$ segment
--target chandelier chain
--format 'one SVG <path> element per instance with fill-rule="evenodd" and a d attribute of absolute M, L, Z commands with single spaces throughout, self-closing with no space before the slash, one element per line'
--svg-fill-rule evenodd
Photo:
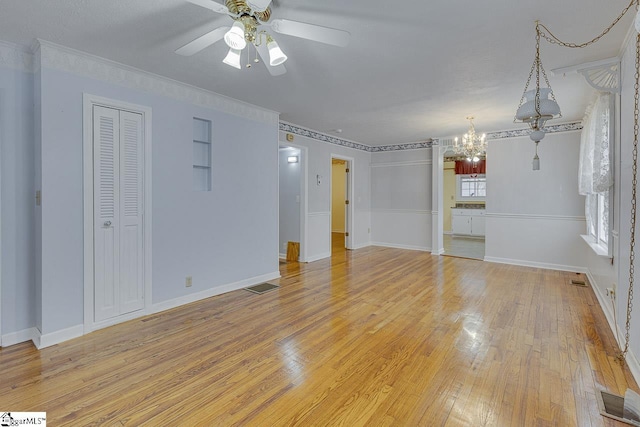
<path fill-rule="evenodd" d="M 547 32 L 540 32 L 540 35 L 544 38 L 550 43 L 559 45 L 564 47 L 573 48 L 583 48 L 595 43 L 601 39 L 604 36 L 610 32 L 610 31 L 623 17 L 634 5 L 638 3 L 638 0 L 631 0 L 629 4 L 625 7 L 618 17 L 614 20 L 612 24 L 605 29 L 602 33 L 590 40 L 586 42 L 578 44 L 579 43 L 568 43 L 561 40 L 550 31 L 547 27 L 542 24 L 537 24 L 541 27 Z"/>
<path fill-rule="evenodd" d="M 637 205 L 637 182 L 638 160 L 638 142 L 640 130 L 639 122 L 640 118 L 640 34 L 636 34 L 635 82 L 634 87 L 635 91 L 634 98 L 634 138 L 632 156 L 632 180 L 631 209 L 630 230 L 629 283 L 627 303 L 625 330 L 625 339 L 624 348 L 616 357 L 623 363 L 629 350 L 631 321 L 631 317 L 633 305 L 634 281 L 635 240 Z"/>

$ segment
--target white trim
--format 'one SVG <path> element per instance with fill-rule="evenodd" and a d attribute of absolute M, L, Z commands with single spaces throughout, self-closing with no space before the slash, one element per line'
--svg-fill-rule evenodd
<path fill-rule="evenodd" d="M 286 260 L 286 254 L 280 253 L 279 254 L 279 259 L 284 260 Z"/>
<path fill-rule="evenodd" d="M 137 105 L 84 93 L 83 98 L 83 168 L 84 240 L 84 327 L 85 333 L 94 330 L 97 326 L 94 320 L 94 288 L 93 229 L 94 213 L 93 194 L 94 190 L 93 173 L 93 137 L 92 133 L 93 125 L 93 105 L 101 105 L 106 107 L 130 111 L 142 114 L 144 126 L 144 179 L 143 223 L 144 247 L 144 309 L 131 314 L 136 318 L 145 315 L 151 306 L 152 300 L 152 160 L 152 111 L 150 107 Z M 116 323 L 130 320 L 130 316 L 119 316 Z"/>
<path fill-rule="evenodd" d="M 27 329 L 7 334 L 1 337 L 3 346 L 6 347 L 21 343 L 23 342 L 32 341 L 35 343 L 36 337 L 40 336 L 37 327 L 33 327 Z"/>
<path fill-rule="evenodd" d="M 151 314 L 156 313 L 175 308 L 215 296 L 237 290 L 267 281 L 276 279 L 281 277 L 279 271 L 274 272 L 246 279 L 232 283 L 216 287 L 203 291 L 183 296 L 170 300 L 155 304 L 151 308 Z"/>
<path fill-rule="evenodd" d="M 40 66 L 59 70 L 107 82 L 116 85 L 155 94 L 190 104 L 213 109 L 267 124 L 278 124 L 279 113 L 274 111 L 243 102 L 197 87 L 90 54 L 43 40 L 38 39 L 34 50 L 40 49 Z"/>
<path fill-rule="evenodd" d="M 327 252 L 329 253 L 324 253 L 316 255 L 312 257 L 307 258 L 305 262 L 309 263 L 313 262 L 327 258 L 330 258 L 331 256 L 331 252 Z"/>
<path fill-rule="evenodd" d="M 354 250 L 362 249 L 367 247 L 371 246 L 371 242 L 368 242 L 364 243 L 357 245 L 354 246 L 353 249 Z"/>
<path fill-rule="evenodd" d="M 523 260 L 512 259 L 495 257 L 489 257 L 485 256 L 484 261 L 488 262 L 520 266 L 527 267 L 539 268 L 551 270 L 564 271 L 586 273 L 587 269 L 584 267 L 573 266 L 557 264 L 547 263 L 542 263 Z"/>
<path fill-rule="evenodd" d="M 309 217 L 315 217 L 330 216 L 331 214 L 331 212 L 310 212 L 306 215 Z"/>
<path fill-rule="evenodd" d="M 403 214 L 401 213 L 411 214 L 432 215 L 436 215 L 439 213 L 436 211 L 421 210 L 413 209 L 372 209 L 371 212 L 374 213 L 396 213 Z"/>
<path fill-rule="evenodd" d="M 432 160 L 419 160 L 417 161 L 413 161 L 393 162 L 375 163 L 371 163 L 370 168 L 386 167 L 398 167 L 405 166 L 428 165 L 432 165 Z"/>
<path fill-rule="evenodd" d="M 512 219 L 527 220 L 531 219 L 554 220 L 575 221 L 586 222 L 586 216 L 575 216 L 553 215 L 522 214 L 502 213 L 485 213 L 485 218 L 501 218 Z"/>
<path fill-rule="evenodd" d="M 580 236 L 594 252 L 596 255 L 608 258 L 612 258 L 609 255 L 608 248 L 605 248 L 598 244 L 595 240 L 593 236 L 589 235 L 580 235 Z"/>
<path fill-rule="evenodd" d="M 34 337 L 33 342 L 34 344 L 39 350 L 48 347 L 82 336 L 84 333 L 84 325 L 77 325 L 72 327 L 50 333 L 44 335 L 39 333 Z"/>
<path fill-rule="evenodd" d="M 388 248 L 400 249 L 418 251 L 427 252 L 431 252 L 431 248 L 426 247 L 409 245 L 393 244 L 386 243 L 380 242 L 371 242 L 371 246 L 385 247 Z"/>

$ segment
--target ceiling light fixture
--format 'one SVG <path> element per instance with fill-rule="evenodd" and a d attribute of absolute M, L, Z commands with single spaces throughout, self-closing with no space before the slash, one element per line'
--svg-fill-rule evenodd
<path fill-rule="evenodd" d="M 539 21 L 536 21 L 536 40 L 535 57 L 513 122 L 518 122 L 527 123 L 530 127 L 532 131 L 530 137 L 536 144 L 536 153 L 533 163 L 533 170 L 539 170 L 540 162 L 537 153 L 537 149 L 538 143 L 545 137 L 544 127 L 546 122 L 551 119 L 562 117 L 559 105 L 556 100 L 540 58 L 540 40 L 541 34 Z M 535 89 L 528 90 L 533 76 L 535 75 Z M 540 87 L 541 76 L 547 87 Z"/>
<path fill-rule="evenodd" d="M 241 50 L 245 48 L 247 44 L 245 38 L 245 26 L 243 22 L 239 20 L 236 20 L 231 28 L 224 36 L 224 40 L 227 45 L 232 49 Z"/>
<path fill-rule="evenodd" d="M 224 63 L 238 69 L 241 69 L 241 50 L 230 48 L 228 53 L 226 57 L 224 58 L 223 63 Z"/>
<path fill-rule="evenodd" d="M 463 135 L 461 143 L 457 136 L 454 140 L 454 150 L 457 155 L 464 156 L 469 161 L 478 162 L 482 157 L 486 155 L 487 144 L 486 139 L 486 134 L 478 135 L 475 130 L 473 122 L 474 118 L 473 116 L 466 117 L 470 122 L 470 126 L 468 132 Z"/>
<path fill-rule="evenodd" d="M 270 36 L 267 36 L 267 47 L 269 52 L 270 60 L 270 66 L 276 66 L 280 65 L 285 62 L 288 58 L 283 52 L 275 40 Z"/>

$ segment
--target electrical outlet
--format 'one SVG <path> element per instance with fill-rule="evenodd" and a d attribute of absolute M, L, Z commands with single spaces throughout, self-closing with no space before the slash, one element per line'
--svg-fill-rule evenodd
<path fill-rule="evenodd" d="M 185 287 L 191 287 L 192 285 L 192 276 L 186 276 L 185 283 Z"/>
<path fill-rule="evenodd" d="M 615 289 L 613 288 L 606 288 L 606 295 L 610 297 L 611 298 L 615 298 Z"/>

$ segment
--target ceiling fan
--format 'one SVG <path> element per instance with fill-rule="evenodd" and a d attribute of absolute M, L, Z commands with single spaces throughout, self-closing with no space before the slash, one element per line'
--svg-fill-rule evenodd
<path fill-rule="evenodd" d="M 190 56 L 223 39 L 229 47 L 229 51 L 223 62 L 241 70 L 240 59 L 242 51 L 245 47 L 253 45 L 267 67 L 271 75 L 277 76 L 285 73 L 286 69 L 283 64 L 287 59 L 269 31 L 341 47 L 347 46 L 351 35 L 346 31 L 285 19 L 271 19 L 271 0 L 226 0 L 224 5 L 211 0 L 186 0 L 189 2 L 211 10 L 217 13 L 229 15 L 234 21 L 231 27 L 224 26 L 215 29 L 199 37 L 176 50 L 179 55 Z M 255 62 L 260 62 L 256 57 Z M 248 62 L 247 67 L 252 66 Z"/>

